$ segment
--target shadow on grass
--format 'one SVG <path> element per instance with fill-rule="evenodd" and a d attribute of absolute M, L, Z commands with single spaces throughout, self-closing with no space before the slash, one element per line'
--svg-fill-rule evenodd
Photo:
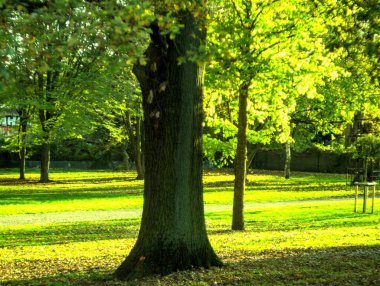
<path fill-rule="evenodd" d="M 127 219 L 115 220 L 107 221 L 103 221 L 95 223 L 89 222 L 84 222 L 73 224 L 68 224 L 54 225 L 33 229 L 16 230 L 3 231 L 0 240 L 0 248 L 9 247 L 45 245 L 63 244 L 79 242 L 96 241 L 112 239 L 120 239 L 133 238 L 137 237 L 140 219 L 141 218 L 131 218 Z"/>
<path fill-rule="evenodd" d="M 284 232 L 297 230 L 301 231 L 310 230 L 316 230 L 346 228 L 352 227 L 361 228 L 370 227 L 377 224 L 379 219 L 376 214 L 371 214 L 353 213 L 346 209 L 342 209 L 335 212 L 321 211 L 315 211 L 309 212 L 309 208 L 299 212 L 304 207 L 299 207 L 294 209 L 295 213 L 291 216 L 288 214 L 283 217 L 270 215 L 270 210 L 254 211 L 247 211 L 244 213 L 245 219 L 245 227 L 247 231 L 258 233 L 263 232 L 276 232 L 280 231 Z M 235 233 L 231 229 L 232 215 L 231 211 L 221 211 L 223 212 L 206 213 L 206 219 L 208 222 L 208 233 L 212 235 L 215 234 L 224 234 Z"/>
<path fill-rule="evenodd" d="M 22 274 L 25 278 L 17 278 L 5 280 L 3 285 L 345 285 L 380 285 L 380 245 L 368 246 L 337 247 L 318 249 L 286 249 L 282 251 L 266 251 L 257 253 L 245 251 L 235 252 L 231 254 L 221 253 L 221 257 L 226 263 L 225 267 L 206 270 L 202 269 L 189 271 L 181 271 L 163 277 L 155 276 L 131 282 L 121 282 L 114 279 L 111 274 L 123 258 L 119 257 L 109 258 L 99 257 L 89 264 L 87 260 L 72 262 L 70 272 L 63 268 L 62 261 L 48 261 L 52 265 L 43 273 L 33 272 L 48 262 L 46 261 L 36 261 L 31 269 L 29 264 L 20 264 L 23 270 Z M 65 266 L 71 261 L 63 261 Z M 103 259 L 108 259 L 109 264 Z"/>
<path fill-rule="evenodd" d="M 93 199 L 110 198 L 116 198 L 136 196 L 140 196 L 143 190 L 139 186 L 135 187 L 119 186 L 114 186 L 110 187 L 104 186 L 96 188 L 78 189 L 74 188 L 59 190 L 52 192 L 50 191 L 26 193 L 17 192 L 17 193 L 0 194 L 0 205 L 17 204 L 26 204 L 38 202 L 49 202 L 60 201 L 83 200 Z"/>
<path fill-rule="evenodd" d="M 304 183 L 300 184 L 299 182 L 287 183 L 278 183 L 274 184 L 270 182 L 260 181 L 262 182 L 256 183 L 253 182 L 246 185 L 246 191 L 270 191 L 285 192 L 310 191 L 333 190 L 337 190 L 341 191 L 346 186 L 341 183 L 335 183 L 333 182 L 328 184 L 308 183 Z M 214 182 L 204 183 L 205 192 L 219 192 L 224 190 L 233 189 L 233 181 L 222 181 L 218 182 Z"/>
<path fill-rule="evenodd" d="M 40 183 L 39 180 L 34 179 L 22 180 L 15 178 L 0 178 L 0 186 L 17 185 L 38 185 L 45 184 L 54 186 L 54 184 L 70 184 L 83 182 L 84 183 L 92 183 L 96 184 L 103 183 L 116 182 L 141 181 L 136 179 L 129 176 L 123 176 L 121 177 L 98 177 L 82 178 L 84 177 L 76 178 L 70 178 L 66 180 L 55 180 L 53 179 L 46 183 Z"/>
<path fill-rule="evenodd" d="M 8 247 L 31 246 L 61 244 L 66 244 L 78 242 L 86 242 L 113 239 L 128 239 L 137 237 L 141 219 L 139 216 L 135 218 L 106 220 L 102 221 L 88 221 L 73 223 L 54 224 L 46 226 L 16 230 L 12 229 L 8 230 L 2 230 L 0 238 L 0 248 Z M 245 213 L 246 219 L 246 231 L 258 233 L 265 232 L 291 231 L 298 230 L 302 231 L 309 230 L 318 230 L 335 228 L 358 227 L 364 228 L 374 226 L 376 217 L 370 215 L 356 214 L 344 212 L 340 213 L 315 213 L 311 216 L 306 214 L 301 216 L 287 217 L 284 219 L 272 219 L 269 224 L 264 211 L 250 211 Z M 225 235 L 237 233 L 230 228 L 231 214 L 224 212 L 217 212 L 215 213 L 206 213 L 209 235 Z"/>

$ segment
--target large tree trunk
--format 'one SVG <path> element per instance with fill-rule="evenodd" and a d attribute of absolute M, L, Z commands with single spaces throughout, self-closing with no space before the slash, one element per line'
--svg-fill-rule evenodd
<path fill-rule="evenodd" d="M 291 153 L 291 145 L 289 141 L 285 143 L 285 158 L 284 175 L 285 179 L 289 179 L 290 177 L 290 171 Z"/>
<path fill-rule="evenodd" d="M 183 12 L 178 16 L 184 26 L 174 40 L 161 35 L 156 24 L 152 24 L 151 43 L 146 52 L 147 66 L 136 66 L 134 71 L 140 83 L 143 96 L 144 124 L 144 151 L 145 165 L 144 202 L 142 220 L 137 242 L 126 259 L 114 273 L 118 278 L 128 280 L 154 274 L 167 274 L 179 270 L 221 265 L 208 240 L 204 218 L 202 175 L 202 98 L 203 68 L 193 62 L 188 61 L 178 65 L 178 58 L 186 56 L 186 52 L 193 48 L 199 47 L 205 35 L 197 28 L 197 23 L 190 13 Z"/>
<path fill-rule="evenodd" d="M 235 171 L 234 194 L 233 205 L 233 209 L 232 230 L 244 230 L 244 217 L 243 213 L 244 205 L 244 194 L 245 188 L 247 152 L 247 106 L 249 82 L 245 82 L 240 86 L 239 93 L 239 102 L 238 125 L 238 139 L 236 152 Z"/>

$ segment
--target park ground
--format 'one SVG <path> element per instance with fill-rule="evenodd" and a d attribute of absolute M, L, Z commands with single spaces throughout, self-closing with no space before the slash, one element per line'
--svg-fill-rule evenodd
<path fill-rule="evenodd" d="M 290 180 L 283 179 L 280 172 L 256 171 L 248 177 L 249 181 L 245 197 L 245 211 L 246 231 L 230 231 L 233 176 L 229 171 L 206 171 L 204 177 L 206 222 L 211 243 L 225 264 L 223 268 L 202 269 L 178 272 L 164 277 L 150 277 L 139 281 L 123 282 L 113 279 L 112 273 L 129 252 L 137 237 L 141 213 L 143 182 L 134 180 L 135 172 L 52 170 L 51 176 L 52 182 L 48 184 L 38 184 L 38 170 L 30 170 L 25 182 L 17 181 L 17 169 L 1 169 L 0 174 L 0 285 L 380 285 L 380 200 L 377 196 L 374 214 L 353 213 L 353 187 L 347 187 L 345 175 L 308 173 L 294 173 Z"/>

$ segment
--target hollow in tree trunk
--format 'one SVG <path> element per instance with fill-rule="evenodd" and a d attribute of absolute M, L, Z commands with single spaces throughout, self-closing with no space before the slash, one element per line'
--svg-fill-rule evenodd
<path fill-rule="evenodd" d="M 152 24 L 151 43 L 146 52 L 147 64 L 143 66 L 135 66 L 134 71 L 140 83 L 143 96 L 144 124 L 144 142 L 143 146 L 145 162 L 144 200 L 142 220 L 137 242 L 127 257 L 114 273 L 119 279 L 128 280 L 155 274 L 168 274 L 174 271 L 188 269 L 221 265 L 208 240 L 204 218 L 202 175 L 202 98 L 203 68 L 196 63 L 188 61 L 178 65 L 178 58 L 186 56 L 186 52 L 193 48 L 198 48 L 204 39 L 204 33 L 199 29 L 198 23 L 189 12 L 182 12 L 177 16 L 184 26 L 174 40 L 165 35 L 160 34 L 158 25 Z"/>
<path fill-rule="evenodd" d="M 291 145 L 289 141 L 285 143 L 285 160 L 284 173 L 284 177 L 287 179 L 291 178 L 290 177 L 290 171 L 291 153 Z"/>
<path fill-rule="evenodd" d="M 235 170 L 234 192 L 233 207 L 232 230 L 244 230 L 244 196 L 247 165 L 246 167 L 247 155 L 247 106 L 249 82 L 245 82 L 240 86 L 239 93 L 239 101 L 238 124 L 238 137 L 236 153 Z"/>

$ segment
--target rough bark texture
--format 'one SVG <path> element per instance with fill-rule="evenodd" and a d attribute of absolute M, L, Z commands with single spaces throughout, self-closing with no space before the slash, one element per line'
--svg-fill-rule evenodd
<path fill-rule="evenodd" d="M 239 95 L 239 102 L 238 125 L 238 137 L 236 153 L 235 170 L 234 194 L 233 205 L 233 209 L 232 230 L 244 230 L 244 217 L 243 213 L 244 209 L 244 198 L 245 184 L 247 165 L 246 167 L 247 155 L 247 107 L 248 93 L 249 83 L 245 82 L 240 86 Z"/>
<path fill-rule="evenodd" d="M 188 12 L 179 15 L 184 27 L 174 40 L 160 34 L 157 25 L 152 25 L 151 43 L 146 52 L 147 66 L 135 66 L 134 71 L 140 83 L 143 96 L 144 124 L 144 142 L 143 146 L 145 162 L 144 202 L 142 220 L 137 242 L 126 259 L 115 272 L 116 277 L 125 280 L 129 280 L 153 274 L 167 274 L 179 270 L 221 265 L 210 244 L 207 236 L 204 219 L 202 173 L 202 132 L 201 128 L 202 118 L 202 96 L 203 70 L 196 63 L 188 61 L 178 65 L 178 58 L 185 55 L 189 49 L 199 47 L 201 33 L 197 28 L 194 18 Z"/>
<path fill-rule="evenodd" d="M 290 142 L 286 142 L 285 145 L 285 160 L 284 173 L 284 177 L 287 179 L 291 178 L 290 177 L 290 171 L 291 153 L 291 146 Z"/>

